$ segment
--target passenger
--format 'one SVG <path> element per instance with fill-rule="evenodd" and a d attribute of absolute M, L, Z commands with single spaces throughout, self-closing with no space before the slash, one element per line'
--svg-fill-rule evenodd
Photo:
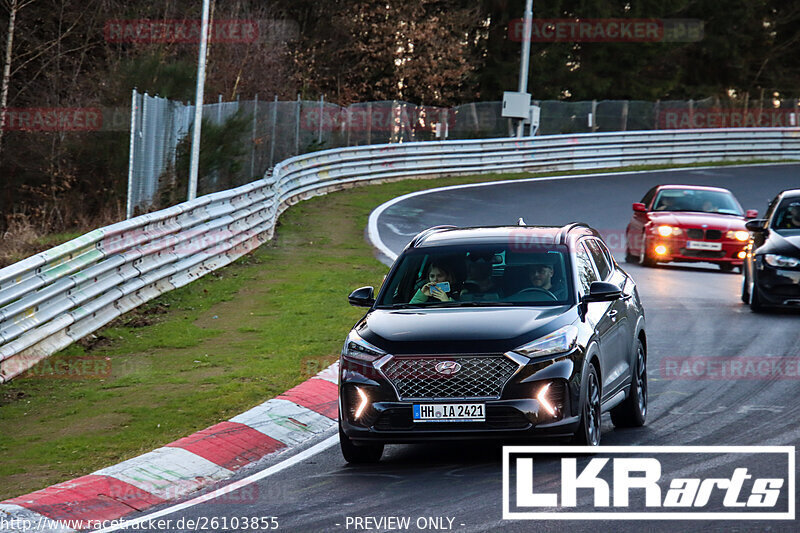
<path fill-rule="evenodd" d="M 498 300 L 500 291 L 492 277 L 492 264 L 482 259 L 467 262 L 467 277 L 460 295 L 460 299 L 468 301 L 489 300 Z"/>
<path fill-rule="evenodd" d="M 428 278 L 429 281 L 418 290 L 409 303 L 414 304 L 438 301 L 446 302 L 447 301 L 453 301 L 457 293 L 454 286 L 455 280 L 452 274 L 452 270 L 439 263 L 432 262 L 429 269 Z M 450 292 L 446 293 L 433 285 L 444 282 L 450 283 Z"/>
<path fill-rule="evenodd" d="M 718 212 L 718 209 L 714 203 L 710 200 L 705 200 L 705 201 L 702 206 L 702 211 L 705 212 L 710 213 L 714 213 Z"/>
<path fill-rule="evenodd" d="M 533 264 L 529 272 L 530 281 L 533 287 L 546 290 L 555 296 L 557 300 L 566 300 L 566 291 L 563 282 L 558 282 L 553 285 L 554 269 L 553 265 L 546 263 L 541 263 L 537 264 Z"/>

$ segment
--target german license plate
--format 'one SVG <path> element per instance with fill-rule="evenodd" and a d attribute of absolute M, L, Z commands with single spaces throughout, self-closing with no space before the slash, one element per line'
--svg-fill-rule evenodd
<path fill-rule="evenodd" d="M 471 404 L 413 404 L 413 418 L 414 422 L 485 422 L 485 404 L 469 403 Z"/>
<path fill-rule="evenodd" d="M 716 242 L 694 241 L 687 241 L 686 248 L 694 250 L 701 250 L 720 251 L 722 248 L 722 243 Z"/>

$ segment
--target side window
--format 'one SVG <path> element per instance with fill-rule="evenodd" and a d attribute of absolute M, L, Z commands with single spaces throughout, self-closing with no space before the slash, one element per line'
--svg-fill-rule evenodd
<path fill-rule="evenodd" d="M 588 294 L 591 283 L 599 280 L 589 255 L 583 243 L 578 243 L 576 251 L 576 267 L 580 284 L 584 294 Z"/>
<path fill-rule="evenodd" d="M 776 197 L 768 206 L 766 214 L 764 215 L 764 219 L 766 219 L 768 224 L 778 204 L 778 198 Z"/>
<path fill-rule="evenodd" d="M 648 191 L 642 199 L 641 202 L 642 203 L 649 208 L 650 204 L 653 199 L 654 196 L 657 189 L 657 187 L 653 187 Z"/>
<path fill-rule="evenodd" d="M 601 280 L 606 280 L 609 276 L 611 272 L 611 267 L 607 257 L 606 257 L 600 243 L 595 239 L 588 239 L 584 241 L 593 259 L 598 271 Z"/>

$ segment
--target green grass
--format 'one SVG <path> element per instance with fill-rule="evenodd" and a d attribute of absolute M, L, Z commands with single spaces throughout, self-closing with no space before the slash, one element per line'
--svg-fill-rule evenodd
<path fill-rule="evenodd" d="M 275 239 L 232 265 L 152 301 L 50 359 L 30 377 L 20 377 L 0 388 L 0 500 L 64 481 L 135 456 L 233 416 L 280 393 L 318 372 L 336 359 L 346 333 L 362 312 L 347 305 L 346 296 L 354 287 L 379 284 L 387 269 L 374 258 L 372 249 L 363 237 L 370 210 L 393 197 L 419 190 L 456 184 L 530 177 L 534 174 L 504 174 L 427 180 L 410 180 L 361 187 L 305 201 L 287 211 L 281 218 Z M 46 370 L 61 360 L 76 366 L 85 357 L 96 358 L 99 366 L 110 365 L 110 374 L 82 380 L 48 378 Z M 630 167 L 623 170 L 643 170 L 663 167 Z"/>

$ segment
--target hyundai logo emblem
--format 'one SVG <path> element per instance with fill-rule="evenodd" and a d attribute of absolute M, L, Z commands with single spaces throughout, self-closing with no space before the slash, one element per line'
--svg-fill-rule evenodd
<path fill-rule="evenodd" d="M 440 374 L 449 376 L 455 374 L 459 372 L 461 368 L 460 364 L 454 361 L 443 361 L 435 365 L 435 370 Z"/>

